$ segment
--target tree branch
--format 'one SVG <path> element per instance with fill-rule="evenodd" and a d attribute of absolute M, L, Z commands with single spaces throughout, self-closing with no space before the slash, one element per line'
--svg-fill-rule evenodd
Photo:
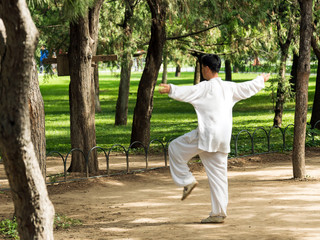
<path fill-rule="evenodd" d="M 171 37 L 166 38 L 166 40 L 175 40 L 179 39 L 184 38 L 195 35 L 205 32 L 209 30 L 220 26 L 226 23 L 221 23 L 216 25 L 215 25 L 201 30 L 196 32 L 189 33 L 184 35 Z"/>

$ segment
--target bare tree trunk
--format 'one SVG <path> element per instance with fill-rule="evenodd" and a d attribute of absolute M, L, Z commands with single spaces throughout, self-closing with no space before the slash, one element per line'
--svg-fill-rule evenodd
<path fill-rule="evenodd" d="M 317 73 L 316 80 L 316 86 L 314 98 L 313 103 L 311 119 L 310 124 L 311 122 L 311 126 L 320 129 L 320 123 L 319 123 L 315 126 L 315 125 L 319 120 L 320 122 L 320 48 L 318 45 L 316 38 L 313 35 L 311 39 L 311 44 L 318 61 Z"/>
<path fill-rule="evenodd" d="M 195 71 L 194 76 L 194 85 L 198 84 L 199 82 L 200 84 L 201 76 L 201 69 L 199 60 L 197 58 L 196 63 Z"/>
<path fill-rule="evenodd" d="M 295 92 L 296 86 L 297 72 L 297 68 L 299 56 L 294 51 L 293 54 L 293 59 L 290 79 L 291 89 L 292 92 Z"/>
<path fill-rule="evenodd" d="M 70 37 L 69 58 L 70 80 L 69 91 L 70 113 L 71 143 L 71 147 L 81 149 L 85 155 L 96 145 L 95 120 L 94 84 L 91 67 L 92 52 L 90 46 L 89 21 L 87 16 L 77 18 L 77 23 L 70 23 Z M 72 155 L 72 160 L 68 171 L 75 172 L 86 172 L 86 167 L 85 159 L 80 152 L 75 151 Z M 89 173 L 95 173 L 98 171 L 98 162 L 96 152 L 93 152 L 90 157 L 89 166 Z"/>
<path fill-rule="evenodd" d="M 166 48 L 164 48 L 163 59 L 163 70 L 162 79 L 162 83 L 167 84 L 167 76 L 168 72 L 167 74 L 168 62 L 168 53 Z"/>
<path fill-rule="evenodd" d="M 201 52 L 193 50 L 191 51 L 191 55 L 195 56 L 197 59 L 195 71 L 194 80 L 194 85 L 202 81 L 204 81 L 204 79 L 202 75 L 202 66 L 201 59 L 204 54 L 205 56 L 205 53 L 203 52 Z"/>
<path fill-rule="evenodd" d="M 100 92 L 99 75 L 99 67 L 97 62 L 95 66 L 94 65 L 93 76 L 94 82 L 95 98 L 95 112 L 97 113 L 101 112 L 100 96 Z"/>
<path fill-rule="evenodd" d="M 152 15 L 151 38 L 149 44 L 146 60 L 146 65 L 143 72 L 139 85 L 136 105 L 134 111 L 131 139 L 131 143 L 135 141 L 140 141 L 146 146 L 148 145 L 150 138 L 150 121 L 152 113 L 153 107 L 153 94 L 162 60 L 163 47 L 165 43 L 166 36 L 165 29 L 165 25 L 167 6 L 167 0 L 147 0 Z"/>
<path fill-rule="evenodd" d="M 131 71 L 133 63 L 132 56 L 132 31 L 130 23 L 131 19 L 133 15 L 134 8 L 138 2 L 131 0 L 125 0 L 125 12 L 124 21 L 122 25 L 124 38 L 122 42 L 123 42 L 123 53 L 121 59 L 121 75 L 117 102 L 116 109 L 115 121 L 115 125 L 127 125 L 128 106 L 130 86 Z"/>
<path fill-rule="evenodd" d="M 285 88 L 284 87 L 286 83 L 286 78 L 285 73 L 286 75 L 286 69 L 287 49 L 283 49 L 281 56 L 280 65 L 279 78 L 278 83 L 277 94 L 276 105 L 274 110 L 275 114 L 274 121 L 274 125 L 280 127 L 282 123 L 282 119 L 283 109 L 285 101 L 285 95 L 284 97 L 285 92 Z"/>
<path fill-rule="evenodd" d="M 118 97 L 116 106 L 115 125 L 127 125 L 128 105 L 130 87 L 131 69 L 133 64 L 132 61 L 132 56 L 130 52 L 125 51 L 122 56 L 121 63 L 121 75 L 119 89 Z"/>
<path fill-rule="evenodd" d="M 294 23 L 288 15 L 289 13 L 285 10 L 287 7 L 285 1 L 280 1 L 277 11 L 278 19 L 276 22 L 278 38 L 278 43 L 280 47 L 281 54 L 280 61 L 280 65 L 278 83 L 277 92 L 276 105 L 274 110 L 275 114 L 274 119 L 274 125 L 280 127 L 282 123 L 282 119 L 283 109 L 286 99 L 286 92 L 290 91 L 291 89 L 286 78 L 286 63 L 288 56 L 288 51 L 292 41 L 294 38 L 294 30 L 295 28 Z M 289 17 L 290 25 L 288 30 L 287 28 L 285 39 L 284 39 L 282 26 L 281 21 L 282 18 L 286 19 Z"/>
<path fill-rule="evenodd" d="M 99 22 L 99 16 L 102 4 L 103 4 L 104 0 L 96 0 L 95 3 L 92 8 L 89 9 L 89 28 L 90 36 L 93 41 L 91 47 L 93 56 L 96 55 L 98 43 Z M 94 79 L 95 99 L 95 112 L 101 112 L 101 108 L 99 96 L 99 78 L 98 67 L 98 63 L 96 63 L 96 65 L 92 70 L 92 78 Z"/>
<path fill-rule="evenodd" d="M 225 73 L 226 79 L 224 80 L 228 81 L 232 81 L 232 71 L 231 64 L 230 60 L 225 60 Z"/>
<path fill-rule="evenodd" d="M 0 15 L 4 24 L 0 24 L 0 87 L 1 91 L 0 98 L 0 148 L 3 158 L 6 172 L 10 185 L 18 226 L 18 231 L 21 239 L 43 239 L 48 240 L 53 239 L 53 227 L 54 209 L 48 195 L 44 179 L 41 173 L 34 147 L 31 138 L 31 133 L 30 118 L 28 104 L 28 94 L 32 80 L 32 74 L 35 48 L 37 43 L 38 32 L 33 22 L 25 0 L 17 0 L 13 1 L 3 0 L 0 4 Z"/>
<path fill-rule="evenodd" d="M 181 75 L 181 65 L 178 63 L 177 63 L 175 75 L 175 77 L 180 77 Z"/>
<path fill-rule="evenodd" d="M 295 112 L 294 135 L 293 152 L 292 156 L 293 168 L 293 174 L 294 178 L 303 178 L 306 176 L 305 169 L 305 148 L 306 126 L 307 117 L 308 101 L 308 83 L 310 72 L 310 50 L 311 46 L 312 26 L 312 12 L 313 0 L 299 0 L 301 11 L 300 36 L 300 42 L 299 57 L 297 77 L 296 92 L 296 105 Z"/>
<path fill-rule="evenodd" d="M 37 68 L 35 59 L 33 59 L 32 64 L 33 62 L 32 73 L 30 88 L 28 94 L 28 100 L 29 110 L 31 125 L 31 139 L 35 149 L 35 151 L 43 177 L 46 178 L 46 150 L 45 127 L 45 119 L 44 104 L 39 85 Z"/>

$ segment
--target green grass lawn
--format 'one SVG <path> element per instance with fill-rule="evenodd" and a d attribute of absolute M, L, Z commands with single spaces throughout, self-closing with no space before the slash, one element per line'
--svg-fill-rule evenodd
<path fill-rule="evenodd" d="M 120 144 L 128 148 L 130 141 L 133 113 L 136 101 L 137 91 L 141 73 L 133 73 L 131 79 L 129 103 L 128 122 L 128 126 L 114 126 L 115 112 L 119 83 L 119 75 L 108 73 L 100 73 L 100 97 L 102 112 L 96 115 L 96 131 L 97 145 L 105 148 L 109 148 L 114 144 Z M 40 86 L 45 105 L 46 123 L 46 131 L 47 151 L 58 151 L 66 154 L 70 149 L 70 127 L 68 90 L 70 77 L 55 77 L 45 80 L 40 77 Z M 166 95 L 161 95 L 156 91 L 154 95 L 154 108 L 151 120 L 151 139 L 168 140 L 179 136 L 197 127 L 197 118 L 193 107 L 189 104 L 176 101 L 171 99 Z M 249 99 L 240 102 L 234 107 L 233 120 L 233 133 L 235 136 L 242 130 L 246 129 L 252 134 L 257 127 L 264 127 L 268 132 L 273 124 L 273 103 L 271 97 L 270 83 L 267 83 L 267 87 L 256 95 Z M 172 83 L 178 85 L 193 85 L 193 73 L 182 73 L 180 78 L 174 77 L 174 73 L 169 73 L 168 78 L 168 83 Z M 292 101 L 286 104 L 283 119 L 283 123 L 282 128 L 294 123 L 294 102 Z M 315 88 L 315 76 L 311 76 L 309 86 L 308 121 L 310 121 L 313 100 Z M 238 82 L 254 79 L 258 74 L 240 74 L 233 74 L 233 81 Z M 263 131 L 258 130 L 257 133 L 257 141 L 260 149 L 265 148 L 266 144 Z M 250 144 L 246 138 L 245 132 L 239 137 L 244 139 L 242 145 L 245 148 L 250 148 Z M 274 131 L 274 137 L 278 139 L 282 137 L 280 131 Z M 224 79 L 224 74 L 219 75 Z M 161 82 L 161 74 L 158 81 Z"/>

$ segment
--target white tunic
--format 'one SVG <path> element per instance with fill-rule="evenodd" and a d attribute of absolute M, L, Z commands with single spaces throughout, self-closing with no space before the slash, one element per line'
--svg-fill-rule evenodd
<path fill-rule="evenodd" d="M 192 86 L 178 86 L 171 84 L 171 90 L 168 96 L 176 100 L 190 103 L 194 106 L 198 120 L 198 133 L 199 135 L 198 148 L 204 151 L 211 152 L 221 152 L 226 153 L 230 152 L 230 144 L 232 132 L 232 107 L 239 101 L 251 97 L 264 88 L 264 78 L 260 76 L 253 80 L 241 83 L 237 83 L 226 81 L 222 81 L 221 78 L 214 78 L 208 81 L 204 81 Z"/>

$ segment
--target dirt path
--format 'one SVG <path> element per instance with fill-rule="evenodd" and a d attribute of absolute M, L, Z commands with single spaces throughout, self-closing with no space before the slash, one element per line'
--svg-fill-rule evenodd
<path fill-rule="evenodd" d="M 82 221 L 83 225 L 64 230 L 55 231 L 55 239 L 144 239 L 261 239 L 320 239 L 320 153 L 317 149 L 308 153 L 307 166 L 308 181 L 300 181 L 290 180 L 292 173 L 291 156 L 282 154 L 263 155 L 242 159 L 231 159 L 229 173 L 229 196 L 228 217 L 224 224 L 208 225 L 199 224 L 201 219 L 207 217 L 210 211 L 210 199 L 208 182 L 204 170 L 200 164 L 192 164 L 192 171 L 199 182 L 198 186 L 186 201 L 180 201 L 182 189 L 173 185 L 168 168 L 136 174 L 96 179 L 85 181 L 49 186 L 50 197 L 55 206 L 56 212 Z M 0 194 L 0 219 L 8 217 L 13 211 L 11 200 L 6 194 Z"/>

